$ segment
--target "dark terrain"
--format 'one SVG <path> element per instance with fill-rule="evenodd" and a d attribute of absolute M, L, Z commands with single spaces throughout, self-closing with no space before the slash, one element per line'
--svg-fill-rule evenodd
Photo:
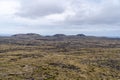
<path fill-rule="evenodd" d="M 51 36 L 44 36 L 37 34 L 31 33 L 27 33 L 29 34 L 18 34 L 8 37 L 0 37 L 0 80 L 119 80 L 120 78 L 120 38 L 96 37 L 94 36 L 87 36 L 83 34 L 74 35 L 70 35 L 58 34 Z"/>

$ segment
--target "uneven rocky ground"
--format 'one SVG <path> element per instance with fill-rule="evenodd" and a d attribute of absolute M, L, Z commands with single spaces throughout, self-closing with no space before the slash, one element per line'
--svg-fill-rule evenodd
<path fill-rule="evenodd" d="M 20 38 L 10 37 L 8 38 L 1 38 L 0 41 L 0 80 L 119 80 L 120 78 L 120 50 L 119 46 L 120 40 L 118 39 L 112 39 L 87 37 L 71 38 L 62 37 L 56 38 L 51 37 L 43 38 L 36 38 L 38 39 L 32 38 Z"/>

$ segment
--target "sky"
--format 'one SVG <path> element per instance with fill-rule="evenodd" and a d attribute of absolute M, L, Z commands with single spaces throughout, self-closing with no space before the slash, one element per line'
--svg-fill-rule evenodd
<path fill-rule="evenodd" d="M 9 35 L 21 33 L 37 33 L 43 35 L 45 35 L 62 34 L 72 35 L 77 34 L 82 34 L 98 36 L 109 36 L 116 37 L 116 36 L 120 37 L 120 0 L 0 0 L 0 34 L 2 35 L 9 34 Z"/>

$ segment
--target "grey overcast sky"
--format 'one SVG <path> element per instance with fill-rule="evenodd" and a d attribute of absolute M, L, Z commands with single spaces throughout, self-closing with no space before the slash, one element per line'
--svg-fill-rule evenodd
<path fill-rule="evenodd" d="M 8 34 L 27 33 L 38 33 L 44 35 L 50 35 L 58 33 L 69 34 L 69 35 L 74 34 L 79 34 L 81 33 L 89 35 L 102 36 L 119 36 L 120 38 L 120 0 L 0 0 L 0 34 Z"/>

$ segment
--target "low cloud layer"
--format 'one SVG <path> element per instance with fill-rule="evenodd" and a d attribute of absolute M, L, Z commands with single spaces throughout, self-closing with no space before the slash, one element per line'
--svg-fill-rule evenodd
<path fill-rule="evenodd" d="M 4 26 L 14 26 L 14 29 L 9 29 L 10 33 L 14 32 L 20 32 L 16 30 L 15 31 L 15 27 L 23 27 L 21 28 L 25 30 L 22 32 L 35 32 L 39 33 L 44 32 L 41 34 L 47 34 L 57 33 L 61 33 L 63 30 L 63 33 L 70 34 L 79 33 L 83 32 L 81 33 L 95 34 L 103 36 L 106 35 L 112 35 L 112 31 L 114 33 L 120 30 L 119 25 L 120 27 L 120 0 L 34 0 L 1 0 L 0 3 L 0 15 L 1 27 Z M 103 33 L 104 31 L 104 34 L 100 34 Z M 3 29 L 4 31 L 6 30 L 4 29 Z"/>

